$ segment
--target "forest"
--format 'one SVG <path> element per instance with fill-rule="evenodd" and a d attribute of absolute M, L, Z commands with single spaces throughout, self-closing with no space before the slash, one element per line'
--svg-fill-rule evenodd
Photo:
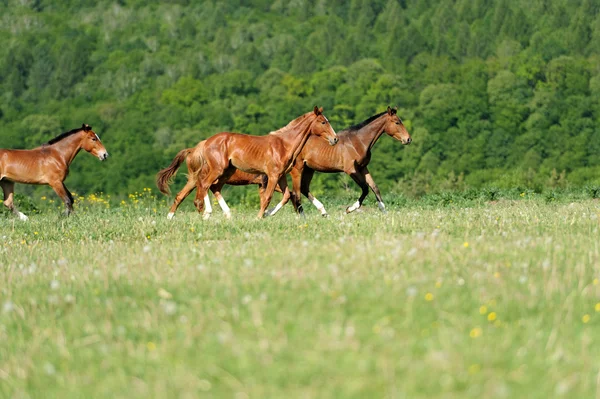
<path fill-rule="evenodd" d="M 438 191 L 493 187 L 521 187 L 533 190 L 600 185 L 600 3 L 595 0 L 354 0 L 146 1 L 0 0 L 0 148 L 33 148 L 83 123 L 91 124 L 112 155 L 105 164 L 83 153 L 75 160 L 67 185 L 79 193 L 103 192 L 119 196 L 153 186 L 156 172 L 168 164 L 177 151 L 223 130 L 260 135 L 277 129 L 316 105 L 322 106 L 337 132 L 386 109 L 387 105 L 396 106 L 414 141 L 407 147 L 384 135 L 375 147 L 370 170 L 382 190 L 415 196 Z M 324 175 L 316 177 L 313 192 L 357 190 L 346 176 Z"/>

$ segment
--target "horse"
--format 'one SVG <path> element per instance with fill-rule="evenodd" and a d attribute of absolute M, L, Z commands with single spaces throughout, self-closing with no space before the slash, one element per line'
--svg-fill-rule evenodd
<path fill-rule="evenodd" d="M 177 154 L 170 166 L 157 173 L 157 186 L 162 193 L 169 194 L 168 186 L 180 165 L 188 157 L 188 181 L 184 187 L 177 195 L 167 217 L 171 220 L 181 202 L 196 188 L 197 192 L 194 203 L 198 211 L 202 212 L 206 204 L 211 204 L 207 199 L 207 190 L 211 187 L 227 217 L 231 217 L 230 211 L 221 195 L 221 189 L 237 169 L 247 172 L 266 175 L 269 180 L 261 194 L 261 205 L 257 218 L 262 218 L 270 202 L 276 185 L 290 197 L 285 176 L 293 166 L 296 158 L 311 135 L 320 136 L 332 146 L 337 145 L 338 137 L 323 113 L 323 109 L 315 106 L 313 110 L 291 121 L 284 127 L 265 136 L 252 136 L 244 134 L 227 132 L 219 133 L 201 142 L 194 148 L 184 149 Z M 209 205 L 204 213 L 205 220 L 210 217 Z"/>
<path fill-rule="evenodd" d="M 375 183 L 368 169 L 368 165 L 371 159 L 371 149 L 384 132 L 405 145 L 411 144 L 412 139 L 400 118 L 397 115 L 397 109 L 388 106 L 387 110 L 371 117 L 338 133 L 339 143 L 334 147 L 324 146 L 321 141 L 310 138 L 297 158 L 294 166 L 290 173 L 293 181 L 293 194 L 284 192 L 284 198 L 266 215 L 274 215 L 291 198 L 296 200 L 295 209 L 302 215 L 302 211 L 300 192 L 308 198 L 311 202 L 321 213 L 323 217 L 329 216 L 323 205 L 310 191 L 310 184 L 315 171 L 327 173 L 345 172 L 358 184 L 362 191 L 358 200 L 352 205 L 347 207 L 346 213 L 350 213 L 360 208 L 367 195 L 370 187 L 376 196 L 379 209 L 385 213 L 385 207 L 379 189 Z M 258 184 L 262 194 L 268 179 L 263 175 L 257 175 L 237 170 L 231 177 L 229 181 L 236 185 Z"/>
<path fill-rule="evenodd" d="M 102 161 L 107 159 L 108 153 L 97 134 L 93 131 L 91 126 L 84 124 L 79 128 L 63 133 L 39 147 L 30 150 L 0 149 L 0 182 L 4 195 L 4 205 L 24 221 L 28 220 L 27 216 L 17 210 L 14 204 L 14 183 L 49 185 L 64 202 L 67 216 L 73 212 L 73 197 L 64 184 L 64 180 L 68 176 L 70 164 L 82 148 Z"/>

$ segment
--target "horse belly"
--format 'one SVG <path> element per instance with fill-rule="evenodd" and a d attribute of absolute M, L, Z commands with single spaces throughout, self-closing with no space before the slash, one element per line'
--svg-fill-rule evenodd
<path fill-rule="evenodd" d="M 251 174 L 259 174 L 265 172 L 265 158 L 267 158 L 266 154 L 258 148 L 252 147 L 247 147 L 242 150 L 237 149 L 231 153 L 230 160 L 231 164 L 238 169 Z"/>
<path fill-rule="evenodd" d="M 303 160 L 306 165 L 312 169 L 319 172 L 327 173 L 344 172 L 343 163 L 343 158 L 336 149 L 335 146 L 331 146 L 325 147 L 324 146 L 306 154 Z"/>
<path fill-rule="evenodd" d="M 47 180 L 43 168 L 39 163 L 26 158 L 22 159 L 9 155 L 2 157 L 2 164 L 0 177 L 14 182 L 28 184 L 47 184 Z"/>

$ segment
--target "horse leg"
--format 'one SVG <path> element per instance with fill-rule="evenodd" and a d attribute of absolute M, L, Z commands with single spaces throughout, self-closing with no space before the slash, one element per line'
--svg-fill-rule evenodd
<path fill-rule="evenodd" d="M 71 194 L 62 181 L 56 181 L 49 184 L 56 193 L 63 201 L 65 204 L 66 209 L 65 211 L 65 215 L 68 216 L 73 212 L 73 205 L 74 201 Z"/>
<path fill-rule="evenodd" d="M 196 185 L 195 181 L 190 174 L 190 178 L 188 178 L 188 181 L 184 187 L 176 196 L 168 214 L 167 217 L 169 220 L 173 218 L 176 211 L 181 202 L 192 192 Z"/>
<path fill-rule="evenodd" d="M 268 180 L 267 185 L 264 191 L 263 195 L 261 195 L 261 206 L 259 212 L 257 216 L 259 219 L 263 217 L 266 210 L 272 198 L 275 187 L 278 183 L 278 182 L 283 185 L 287 186 L 287 180 L 284 184 L 281 180 L 285 180 L 285 173 L 283 176 L 271 175 L 268 176 Z"/>
<path fill-rule="evenodd" d="M 367 183 L 370 187 L 376 197 L 378 202 L 378 206 L 381 212 L 386 213 L 385 205 L 383 202 L 382 197 L 380 191 L 378 187 L 374 181 L 370 173 L 367 168 L 363 168 L 365 173 L 364 175 Z"/>
<path fill-rule="evenodd" d="M 211 186 L 211 191 L 212 191 L 227 219 L 231 219 L 231 211 L 224 199 L 221 193 L 222 188 L 229 179 L 235 172 L 236 168 L 231 167 L 226 169 L 221 177 L 219 177 L 219 181 L 215 184 Z"/>
<path fill-rule="evenodd" d="M 301 190 L 302 194 L 306 196 L 309 200 L 320 212 L 322 217 L 327 217 L 329 216 L 323 205 L 310 191 L 310 183 L 314 175 L 315 170 L 307 167 L 302 176 L 301 185 Z"/>
<path fill-rule="evenodd" d="M 299 215 L 304 216 L 303 208 L 301 202 L 301 181 L 303 177 L 304 165 L 302 162 L 298 162 L 290 172 L 292 179 L 292 199 L 295 210 Z"/>
<path fill-rule="evenodd" d="M 210 201 L 210 198 L 207 192 L 203 199 L 199 197 L 200 191 L 199 186 L 199 182 L 197 182 L 196 185 L 197 188 L 196 197 L 194 201 L 194 204 L 198 212 L 203 214 L 203 219 L 205 220 L 209 219 L 212 213 L 212 205 Z M 212 191 L 212 186 L 211 189 Z"/>
<path fill-rule="evenodd" d="M 20 220 L 27 221 L 28 217 L 24 214 L 18 211 L 14 203 L 14 197 L 13 199 L 14 191 L 14 182 L 4 180 L 0 180 L 0 186 L 2 187 L 4 195 L 4 205 L 9 209 L 16 215 L 18 216 Z"/>
<path fill-rule="evenodd" d="M 354 172 L 350 173 L 351 178 L 360 186 L 362 191 L 360 196 L 358 200 L 354 204 L 350 206 L 346 209 L 346 213 L 350 213 L 356 210 L 361 207 L 364 200 L 368 194 L 369 187 L 367 183 L 364 175 L 362 171 L 355 170 Z"/>
<path fill-rule="evenodd" d="M 266 212 L 264 216 L 272 216 L 276 214 L 291 198 L 295 208 L 296 207 L 295 200 L 292 194 L 289 189 L 285 175 L 284 175 L 276 187 L 283 193 L 283 197 L 281 201 L 277 204 L 275 208 Z"/>

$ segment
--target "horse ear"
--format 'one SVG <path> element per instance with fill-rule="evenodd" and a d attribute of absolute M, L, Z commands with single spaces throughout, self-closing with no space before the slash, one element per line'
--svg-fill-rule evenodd
<path fill-rule="evenodd" d="M 392 109 L 393 111 L 394 116 L 396 113 L 397 115 L 398 106 L 396 106 Z"/>
<path fill-rule="evenodd" d="M 319 108 L 315 105 L 313 110 L 314 114 L 318 116 L 319 114 L 320 116 L 320 112 Z"/>
<path fill-rule="evenodd" d="M 90 131 L 92 129 L 91 126 L 88 125 L 84 123 L 83 125 L 82 123 L 82 130 L 86 131 Z"/>
<path fill-rule="evenodd" d="M 393 115 L 393 112 L 391 107 L 389 106 L 388 105 L 387 110 L 388 115 Z"/>
<path fill-rule="evenodd" d="M 322 114 L 323 112 L 323 107 L 320 107 L 319 109 L 319 113 Z"/>

